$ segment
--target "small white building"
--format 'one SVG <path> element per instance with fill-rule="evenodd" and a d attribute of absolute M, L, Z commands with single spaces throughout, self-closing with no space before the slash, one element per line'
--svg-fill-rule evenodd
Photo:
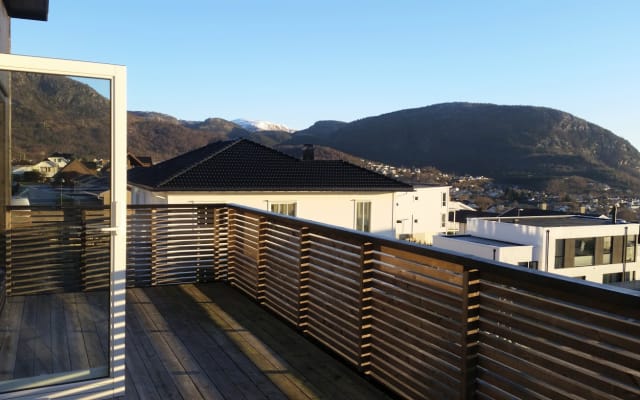
<path fill-rule="evenodd" d="M 402 239 L 410 240 L 428 244 L 431 244 L 433 236 L 440 235 L 447 232 L 448 220 L 449 194 L 450 186 L 423 186 L 414 188 L 413 192 L 398 192 L 394 194 L 394 202 L 395 208 L 394 213 L 396 237 Z"/>
<path fill-rule="evenodd" d="M 60 155 L 52 155 L 47 158 L 47 160 L 52 162 L 56 164 L 58 167 L 60 169 L 64 168 L 70 161 L 71 160 Z"/>
<path fill-rule="evenodd" d="M 565 216 L 535 217 L 514 217 L 472 218 L 467 220 L 466 235 L 435 237 L 433 243 L 436 247 L 539 270 L 600 283 L 610 283 L 636 280 L 640 275 L 640 270 L 637 255 L 639 224 L 582 216 L 569 215 Z"/>

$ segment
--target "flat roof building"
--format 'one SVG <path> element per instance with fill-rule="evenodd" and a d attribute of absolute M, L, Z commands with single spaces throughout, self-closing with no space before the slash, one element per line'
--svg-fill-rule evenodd
<path fill-rule="evenodd" d="M 433 243 L 436 247 L 520 266 L 600 283 L 609 283 L 635 281 L 640 275 L 637 258 L 639 224 L 616 220 L 578 215 L 560 216 L 510 217 L 471 218 L 467 222 L 466 235 L 434 237 Z"/>

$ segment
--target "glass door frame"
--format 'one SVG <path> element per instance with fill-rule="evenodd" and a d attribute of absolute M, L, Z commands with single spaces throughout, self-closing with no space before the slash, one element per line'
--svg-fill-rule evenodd
<path fill-rule="evenodd" d="M 22 391 L 0 394 L 0 400 L 28 398 L 30 399 L 68 397 L 110 398 L 124 395 L 125 387 L 125 328 L 126 276 L 126 231 L 127 197 L 127 117 L 126 94 L 126 66 L 117 65 L 6 54 L 0 54 L 0 71 L 15 71 L 101 79 L 108 80 L 110 84 L 111 126 L 111 171 L 110 204 L 111 218 L 110 227 L 105 229 L 111 233 L 109 337 L 109 377 L 73 383 L 46 386 Z"/>

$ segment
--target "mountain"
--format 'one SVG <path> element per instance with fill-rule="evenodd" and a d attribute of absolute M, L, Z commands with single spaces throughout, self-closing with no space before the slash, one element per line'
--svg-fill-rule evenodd
<path fill-rule="evenodd" d="M 284 125 L 270 122 L 266 121 L 252 121 L 244 119 L 234 119 L 232 122 L 244 129 L 250 132 L 267 131 L 279 131 L 291 133 L 295 132 L 295 130 L 291 129 Z"/>
<path fill-rule="evenodd" d="M 550 108 L 527 106 L 507 106 L 471 103 L 445 103 L 420 108 L 403 110 L 359 120 L 323 131 L 310 129 L 295 133 L 285 144 L 313 143 L 328 146 L 360 157 L 400 166 L 432 166 L 451 173 L 490 176 L 502 182 L 524 185 L 543 186 L 552 180 L 577 176 L 605 183 L 615 187 L 640 189 L 640 154 L 628 141 L 603 128 L 567 113 Z"/>
<path fill-rule="evenodd" d="M 310 127 L 306 129 L 295 132 L 295 143 L 304 143 L 304 138 L 309 137 L 312 142 L 314 137 L 323 137 L 331 135 L 339 129 L 349 124 L 341 121 L 327 120 L 324 121 L 319 121 L 315 123 Z"/>
<path fill-rule="evenodd" d="M 108 152 L 110 141 L 109 129 L 110 119 L 109 102 L 88 85 L 75 80 L 60 76 L 17 72 L 12 72 L 12 146 L 14 157 L 26 158 L 40 160 L 54 151 L 73 153 L 79 156 L 110 158 Z"/>
<path fill-rule="evenodd" d="M 38 161 L 55 152 L 69 153 L 82 158 L 110 158 L 110 102 L 86 83 L 62 76 L 14 72 L 12 76 L 12 150 L 14 158 Z M 226 120 L 213 118 L 197 122 L 183 121 L 171 116 L 155 112 L 129 111 L 128 116 L 128 149 L 134 154 L 151 156 L 155 162 L 167 159 L 217 140 L 225 140 L 242 137 L 249 137 L 251 133 Z M 282 140 L 290 138 L 288 133 Z"/>
<path fill-rule="evenodd" d="M 151 156 L 155 162 L 170 158 L 214 141 L 245 137 L 272 147 L 282 146 L 283 151 L 300 152 L 299 147 L 286 147 L 310 143 L 329 147 L 362 158 L 397 166 L 434 167 L 442 171 L 457 174 L 485 175 L 501 182 L 535 188 L 545 188 L 558 182 L 597 181 L 619 189 L 640 190 L 640 154 L 630 143 L 607 130 L 563 111 L 543 107 L 464 103 L 445 103 L 419 108 L 402 110 L 351 122 L 319 121 L 306 129 L 292 133 L 281 126 L 272 126 L 273 130 L 248 130 L 234 122 L 218 118 L 210 118 L 203 121 L 183 121 L 169 115 L 153 112 L 131 111 L 128 115 L 128 148 L 133 154 Z M 60 76 L 13 72 L 12 77 L 12 142 L 14 158 L 39 160 L 56 151 L 87 158 L 109 158 L 109 101 L 85 83 Z M 323 157 L 333 157 L 327 151 Z"/>

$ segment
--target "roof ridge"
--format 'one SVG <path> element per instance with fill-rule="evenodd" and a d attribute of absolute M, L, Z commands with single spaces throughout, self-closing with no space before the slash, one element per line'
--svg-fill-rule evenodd
<path fill-rule="evenodd" d="M 175 178 L 185 173 L 203 163 L 209 160 L 215 156 L 227 150 L 231 147 L 245 139 L 240 138 L 235 140 L 230 140 L 228 145 L 211 154 L 196 162 L 184 168 L 177 171 L 165 179 L 159 182 L 156 186 L 159 187 L 166 184 Z M 216 142 L 212 142 L 202 147 L 195 149 L 188 153 L 182 154 L 184 155 L 201 150 L 212 145 L 220 143 L 220 141 Z"/>

